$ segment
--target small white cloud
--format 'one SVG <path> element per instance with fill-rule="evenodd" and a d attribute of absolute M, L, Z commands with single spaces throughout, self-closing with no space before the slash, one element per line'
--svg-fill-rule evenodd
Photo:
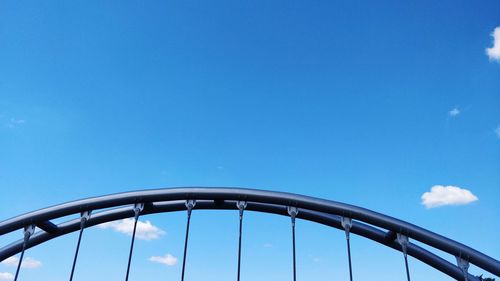
<path fill-rule="evenodd" d="M 143 240 L 151 240 L 156 239 L 165 234 L 166 232 L 155 226 L 149 221 L 146 221 L 138 221 L 137 224 L 136 234 L 136 238 Z M 118 232 L 126 234 L 131 236 L 133 232 L 134 224 L 134 219 L 130 218 L 126 218 L 118 221 L 114 221 L 101 224 L 98 227 L 105 229 L 110 228 Z"/>
<path fill-rule="evenodd" d="M 464 205 L 478 200 L 478 198 L 468 190 L 459 187 L 453 186 L 448 186 L 436 185 L 432 187 L 430 192 L 425 192 L 421 197 L 421 203 L 427 208 L 431 208 L 443 206 L 448 205 Z"/>
<path fill-rule="evenodd" d="M 149 258 L 149 261 L 157 263 L 164 264 L 168 266 L 172 266 L 176 265 L 178 260 L 177 257 L 174 256 L 170 254 L 167 254 L 163 256 L 153 256 Z"/>
<path fill-rule="evenodd" d="M 273 246 L 274 245 L 270 243 L 266 243 L 262 246 L 265 248 L 272 248 Z"/>
<path fill-rule="evenodd" d="M 500 138 L 500 124 L 495 130 L 495 132 L 498 138 Z"/>
<path fill-rule="evenodd" d="M 500 62 L 500 26 L 498 27 L 496 27 L 491 35 L 493 38 L 493 45 L 491 48 L 487 48 L 486 51 L 486 53 L 490 60 Z"/>
<path fill-rule="evenodd" d="M 10 257 L 0 262 L 2 264 L 4 264 L 10 266 L 17 266 L 19 259 L 17 257 L 13 256 L 11 257 Z"/>
<path fill-rule="evenodd" d="M 26 121 L 22 119 L 12 118 L 11 118 L 7 124 L 7 127 L 10 128 L 14 128 L 22 125 L 26 123 Z"/>
<path fill-rule="evenodd" d="M 448 112 L 449 116 L 454 117 L 460 114 L 461 113 L 459 109 L 456 107 L 454 108 Z"/>
<path fill-rule="evenodd" d="M 14 275 L 8 272 L 0 272 L 0 280 L 5 281 L 9 281 L 14 280 Z"/>
<path fill-rule="evenodd" d="M 42 264 L 41 262 L 33 258 L 29 257 L 25 257 L 22 262 L 21 267 L 24 268 L 32 269 L 40 267 Z M 8 266 L 12 266 L 17 267 L 17 266 L 19 262 L 19 258 L 15 256 L 12 256 L 2 261 L 1 263 L 6 265 Z"/>

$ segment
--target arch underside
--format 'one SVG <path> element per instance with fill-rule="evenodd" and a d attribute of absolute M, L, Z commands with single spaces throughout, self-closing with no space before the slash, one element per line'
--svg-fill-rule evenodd
<path fill-rule="evenodd" d="M 287 207 L 291 206 L 299 208 L 297 218 L 314 222 L 342 230 L 341 219 L 345 217 L 353 219 L 351 233 L 367 238 L 401 252 L 403 247 L 395 240 L 398 233 L 467 261 L 495 275 L 500 276 L 500 262 L 467 246 L 419 227 L 397 219 L 359 207 L 333 201 L 293 194 L 250 189 L 234 188 L 185 187 L 128 192 L 74 201 L 28 213 L 11 219 L 0 222 L 0 235 L 33 225 L 42 229 L 31 236 L 26 246 L 30 248 L 62 235 L 80 230 L 80 219 L 74 219 L 55 225 L 51 220 L 86 211 L 94 211 L 84 227 L 90 227 L 106 222 L 134 216 L 133 204 L 145 203 L 142 215 L 186 210 L 185 200 L 196 200 L 195 210 L 237 210 L 236 201 L 249 202 L 245 210 L 288 216 Z M 439 256 L 411 242 L 407 245 L 407 254 L 425 263 L 457 280 L 465 280 L 462 269 Z M 0 261 L 5 259 L 22 251 L 23 238 L 0 249 Z M 468 280 L 479 280 L 475 276 L 468 274 Z"/>

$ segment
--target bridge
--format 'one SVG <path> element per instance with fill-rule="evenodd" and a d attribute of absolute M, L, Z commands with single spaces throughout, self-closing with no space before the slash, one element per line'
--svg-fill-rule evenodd
<path fill-rule="evenodd" d="M 189 227 L 193 210 L 233 210 L 239 213 L 239 231 L 237 273 L 236 279 L 240 281 L 241 249 L 244 211 L 252 211 L 290 217 L 293 254 L 291 269 L 293 273 L 293 280 L 296 281 L 295 232 L 295 220 L 300 219 L 314 222 L 345 232 L 346 248 L 349 270 L 349 280 L 354 281 L 353 272 L 355 268 L 351 259 L 350 234 L 358 235 L 400 252 L 405 266 L 406 274 L 405 279 L 411 281 L 411 273 L 408 255 L 457 280 L 481 281 L 468 272 L 469 265 L 474 265 L 496 276 L 500 276 L 500 261 L 465 245 L 405 221 L 360 207 L 333 201 L 289 193 L 239 188 L 181 187 L 127 192 L 79 200 L 49 207 L 28 213 L 0 222 L 0 236 L 18 230 L 23 230 L 23 235 L 20 239 L 0 248 L 0 261 L 20 253 L 14 281 L 18 280 L 24 253 L 28 249 L 68 233 L 79 232 L 72 267 L 69 271 L 69 281 L 73 279 L 82 237 L 85 229 L 106 222 L 133 217 L 135 222 L 130 247 L 125 277 L 125 281 L 128 281 L 132 260 L 137 222 L 140 216 L 159 213 L 186 211 L 187 217 L 181 276 L 181 281 L 184 281 L 189 237 Z M 417 241 L 431 248 L 442 251 L 443 255 L 450 255 L 456 258 L 456 264 L 412 242 Z M 79 218 L 56 224 L 51 221 L 70 215 L 79 214 Z"/>

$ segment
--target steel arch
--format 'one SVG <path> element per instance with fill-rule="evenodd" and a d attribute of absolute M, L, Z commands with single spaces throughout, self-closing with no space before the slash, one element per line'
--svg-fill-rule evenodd
<path fill-rule="evenodd" d="M 179 187 L 136 191 L 120 193 L 74 201 L 34 211 L 0 222 L 0 235 L 32 225 L 39 227 L 41 231 L 36 232 L 27 243 L 27 249 L 59 236 L 79 230 L 80 219 L 75 219 L 56 225 L 51 220 L 86 211 L 94 211 L 85 228 L 105 222 L 130 217 L 134 215 L 132 206 L 122 206 L 145 203 L 145 207 L 141 215 L 185 210 L 184 200 L 198 200 L 195 209 L 237 209 L 236 201 L 248 201 L 247 210 L 288 216 L 286 208 L 290 206 L 299 208 L 298 218 L 315 222 L 342 230 L 341 217 L 347 217 L 353 219 L 352 233 L 362 236 L 402 252 L 402 248 L 395 238 L 398 233 L 471 263 L 495 275 L 500 276 L 500 262 L 493 258 L 462 244 L 407 222 L 363 208 L 343 203 L 295 194 L 243 188 L 199 187 Z M 463 280 L 464 276 L 461 268 L 411 242 L 408 246 L 408 254 L 457 280 Z M 0 249 L 0 261 L 22 251 L 22 238 Z M 468 280 L 478 280 L 473 275 L 468 274 Z"/>

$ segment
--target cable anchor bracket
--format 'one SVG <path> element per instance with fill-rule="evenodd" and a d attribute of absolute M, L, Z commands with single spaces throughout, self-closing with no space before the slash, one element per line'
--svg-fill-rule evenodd
<path fill-rule="evenodd" d="M 137 219 L 139 215 L 144 209 L 145 204 L 143 203 L 136 203 L 135 205 L 134 203 L 134 208 L 133 208 L 135 216 L 136 220 Z"/>
<path fill-rule="evenodd" d="M 295 225 L 295 219 L 299 212 L 297 207 L 291 206 L 287 206 L 287 211 L 292 220 L 292 224 Z"/>
<path fill-rule="evenodd" d="M 237 209 L 238 207 L 240 217 L 244 216 L 243 215 L 244 208 L 245 210 L 247 206 L 247 201 L 237 201 L 236 204 Z"/>
<path fill-rule="evenodd" d="M 80 225 L 81 228 L 85 228 L 84 227 L 86 223 L 90 218 L 91 214 L 92 211 L 90 209 L 89 211 L 85 211 L 81 212 Z"/>
<path fill-rule="evenodd" d="M 468 279 L 468 272 L 469 266 L 470 264 L 468 260 L 464 259 L 460 256 L 457 256 L 456 258 L 457 262 L 457 266 L 461 269 L 464 275 L 464 280 L 467 281 Z"/>
<path fill-rule="evenodd" d="M 343 217 L 342 215 L 341 220 L 341 224 L 345 231 L 346 237 L 346 239 L 350 240 L 349 239 L 350 230 L 352 227 L 352 219 L 347 217 Z"/>
<path fill-rule="evenodd" d="M 28 225 L 30 226 L 25 226 L 24 229 L 24 240 L 26 243 L 33 234 L 34 234 L 35 230 L 35 225 Z"/>
<path fill-rule="evenodd" d="M 190 215 L 192 210 L 196 205 L 196 200 L 186 200 L 185 205 L 188 211 L 188 215 Z"/>
<path fill-rule="evenodd" d="M 408 236 L 404 235 L 400 233 L 397 233 L 397 239 L 396 237 L 397 242 L 401 245 L 403 253 L 405 256 L 406 258 L 407 254 L 407 248 L 409 244 L 409 240 Z"/>

